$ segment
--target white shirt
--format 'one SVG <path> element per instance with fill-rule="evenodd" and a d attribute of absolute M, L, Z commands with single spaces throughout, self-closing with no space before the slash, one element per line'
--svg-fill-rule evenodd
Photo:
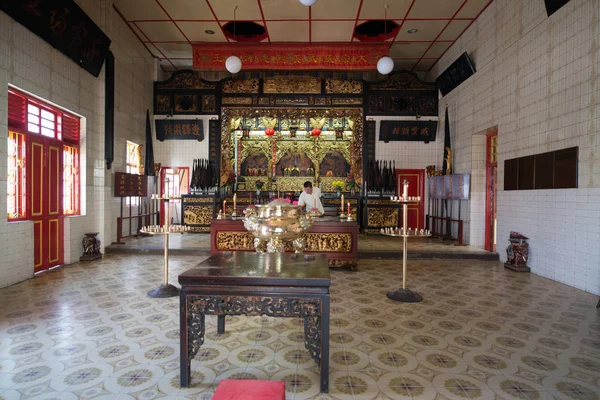
<path fill-rule="evenodd" d="M 304 191 L 300 194 L 298 201 L 298 205 L 304 207 L 307 212 L 311 212 L 312 208 L 316 208 L 320 214 L 324 214 L 324 209 L 319 197 L 313 194 L 309 194 Z M 313 190 L 314 192 L 314 187 Z"/>
<path fill-rule="evenodd" d="M 321 192 L 320 188 L 318 187 L 313 186 L 313 188 L 312 195 L 320 199 L 321 195 L 322 195 Z"/>

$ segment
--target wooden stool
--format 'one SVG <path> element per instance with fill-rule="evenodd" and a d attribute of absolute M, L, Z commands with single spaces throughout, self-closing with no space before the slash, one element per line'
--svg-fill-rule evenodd
<path fill-rule="evenodd" d="M 223 379 L 219 384 L 211 400 L 285 400 L 285 382 L 281 381 L 244 380 Z"/>

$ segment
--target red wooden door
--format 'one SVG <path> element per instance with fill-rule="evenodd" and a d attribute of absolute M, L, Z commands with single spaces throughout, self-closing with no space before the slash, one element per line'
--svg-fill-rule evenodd
<path fill-rule="evenodd" d="M 407 224 L 410 229 L 424 229 L 424 182 L 425 170 L 415 169 L 395 169 L 396 179 L 397 195 L 401 197 L 403 188 L 403 181 L 407 180 L 409 185 L 408 188 L 408 195 L 413 197 L 420 196 L 422 200 L 418 203 L 409 204 L 407 212 Z"/>
<path fill-rule="evenodd" d="M 28 154 L 27 159 L 28 165 L 29 195 L 28 193 L 30 216 L 34 224 L 34 271 L 38 272 L 63 263 L 63 235 L 62 192 L 62 146 L 59 141 L 28 135 Z"/>

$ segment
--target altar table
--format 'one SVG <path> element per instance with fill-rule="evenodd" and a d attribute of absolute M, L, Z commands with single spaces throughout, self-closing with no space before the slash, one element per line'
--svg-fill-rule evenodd
<path fill-rule="evenodd" d="M 314 260 L 306 260 L 301 256 L 293 259 L 291 254 L 267 253 L 233 252 L 212 256 L 193 268 L 179 275 L 179 282 L 182 287 L 180 293 L 180 379 L 181 387 L 186 387 L 190 384 L 191 368 L 191 361 L 204 342 L 205 328 L 205 315 L 218 315 L 218 333 L 225 333 L 225 316 L 230 315 L 285 317 L 302 317 L 304 321 L 304 331 L 305 345 L 311 356 L 320 367 L 320 384 L 321 392 L 328 392 L 330 303 L 330 278 L 328 265 L 325 255 L 316 255 Z"/>
<path fill-rule="evenodd" d="M 358 260 L 358 224 L 354 221 L 341 220 L 336 217 L 319 217 L 305 235 L 305 253 L 325 253 L 329 267 L 349 266 L 352 270 L 356 269 Z M 245 229 L 241 218 L 213 219 L 210 230 L 211 254 L 215 255 L 225 251 L 244 252 L 256 252 L 253 244 L 254 236 Z M 294 252 L 291 242 L 286 244 L 286 252 Z"/>

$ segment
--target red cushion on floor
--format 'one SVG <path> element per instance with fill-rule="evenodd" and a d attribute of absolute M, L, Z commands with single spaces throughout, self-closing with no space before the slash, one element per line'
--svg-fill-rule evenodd
<path fill-rule="evenodd" d="M 285 400 L 285 382 L 279 381 L 245 380 L 237 380 L 225 379 L 220 382 L 211 400 Z"/>

